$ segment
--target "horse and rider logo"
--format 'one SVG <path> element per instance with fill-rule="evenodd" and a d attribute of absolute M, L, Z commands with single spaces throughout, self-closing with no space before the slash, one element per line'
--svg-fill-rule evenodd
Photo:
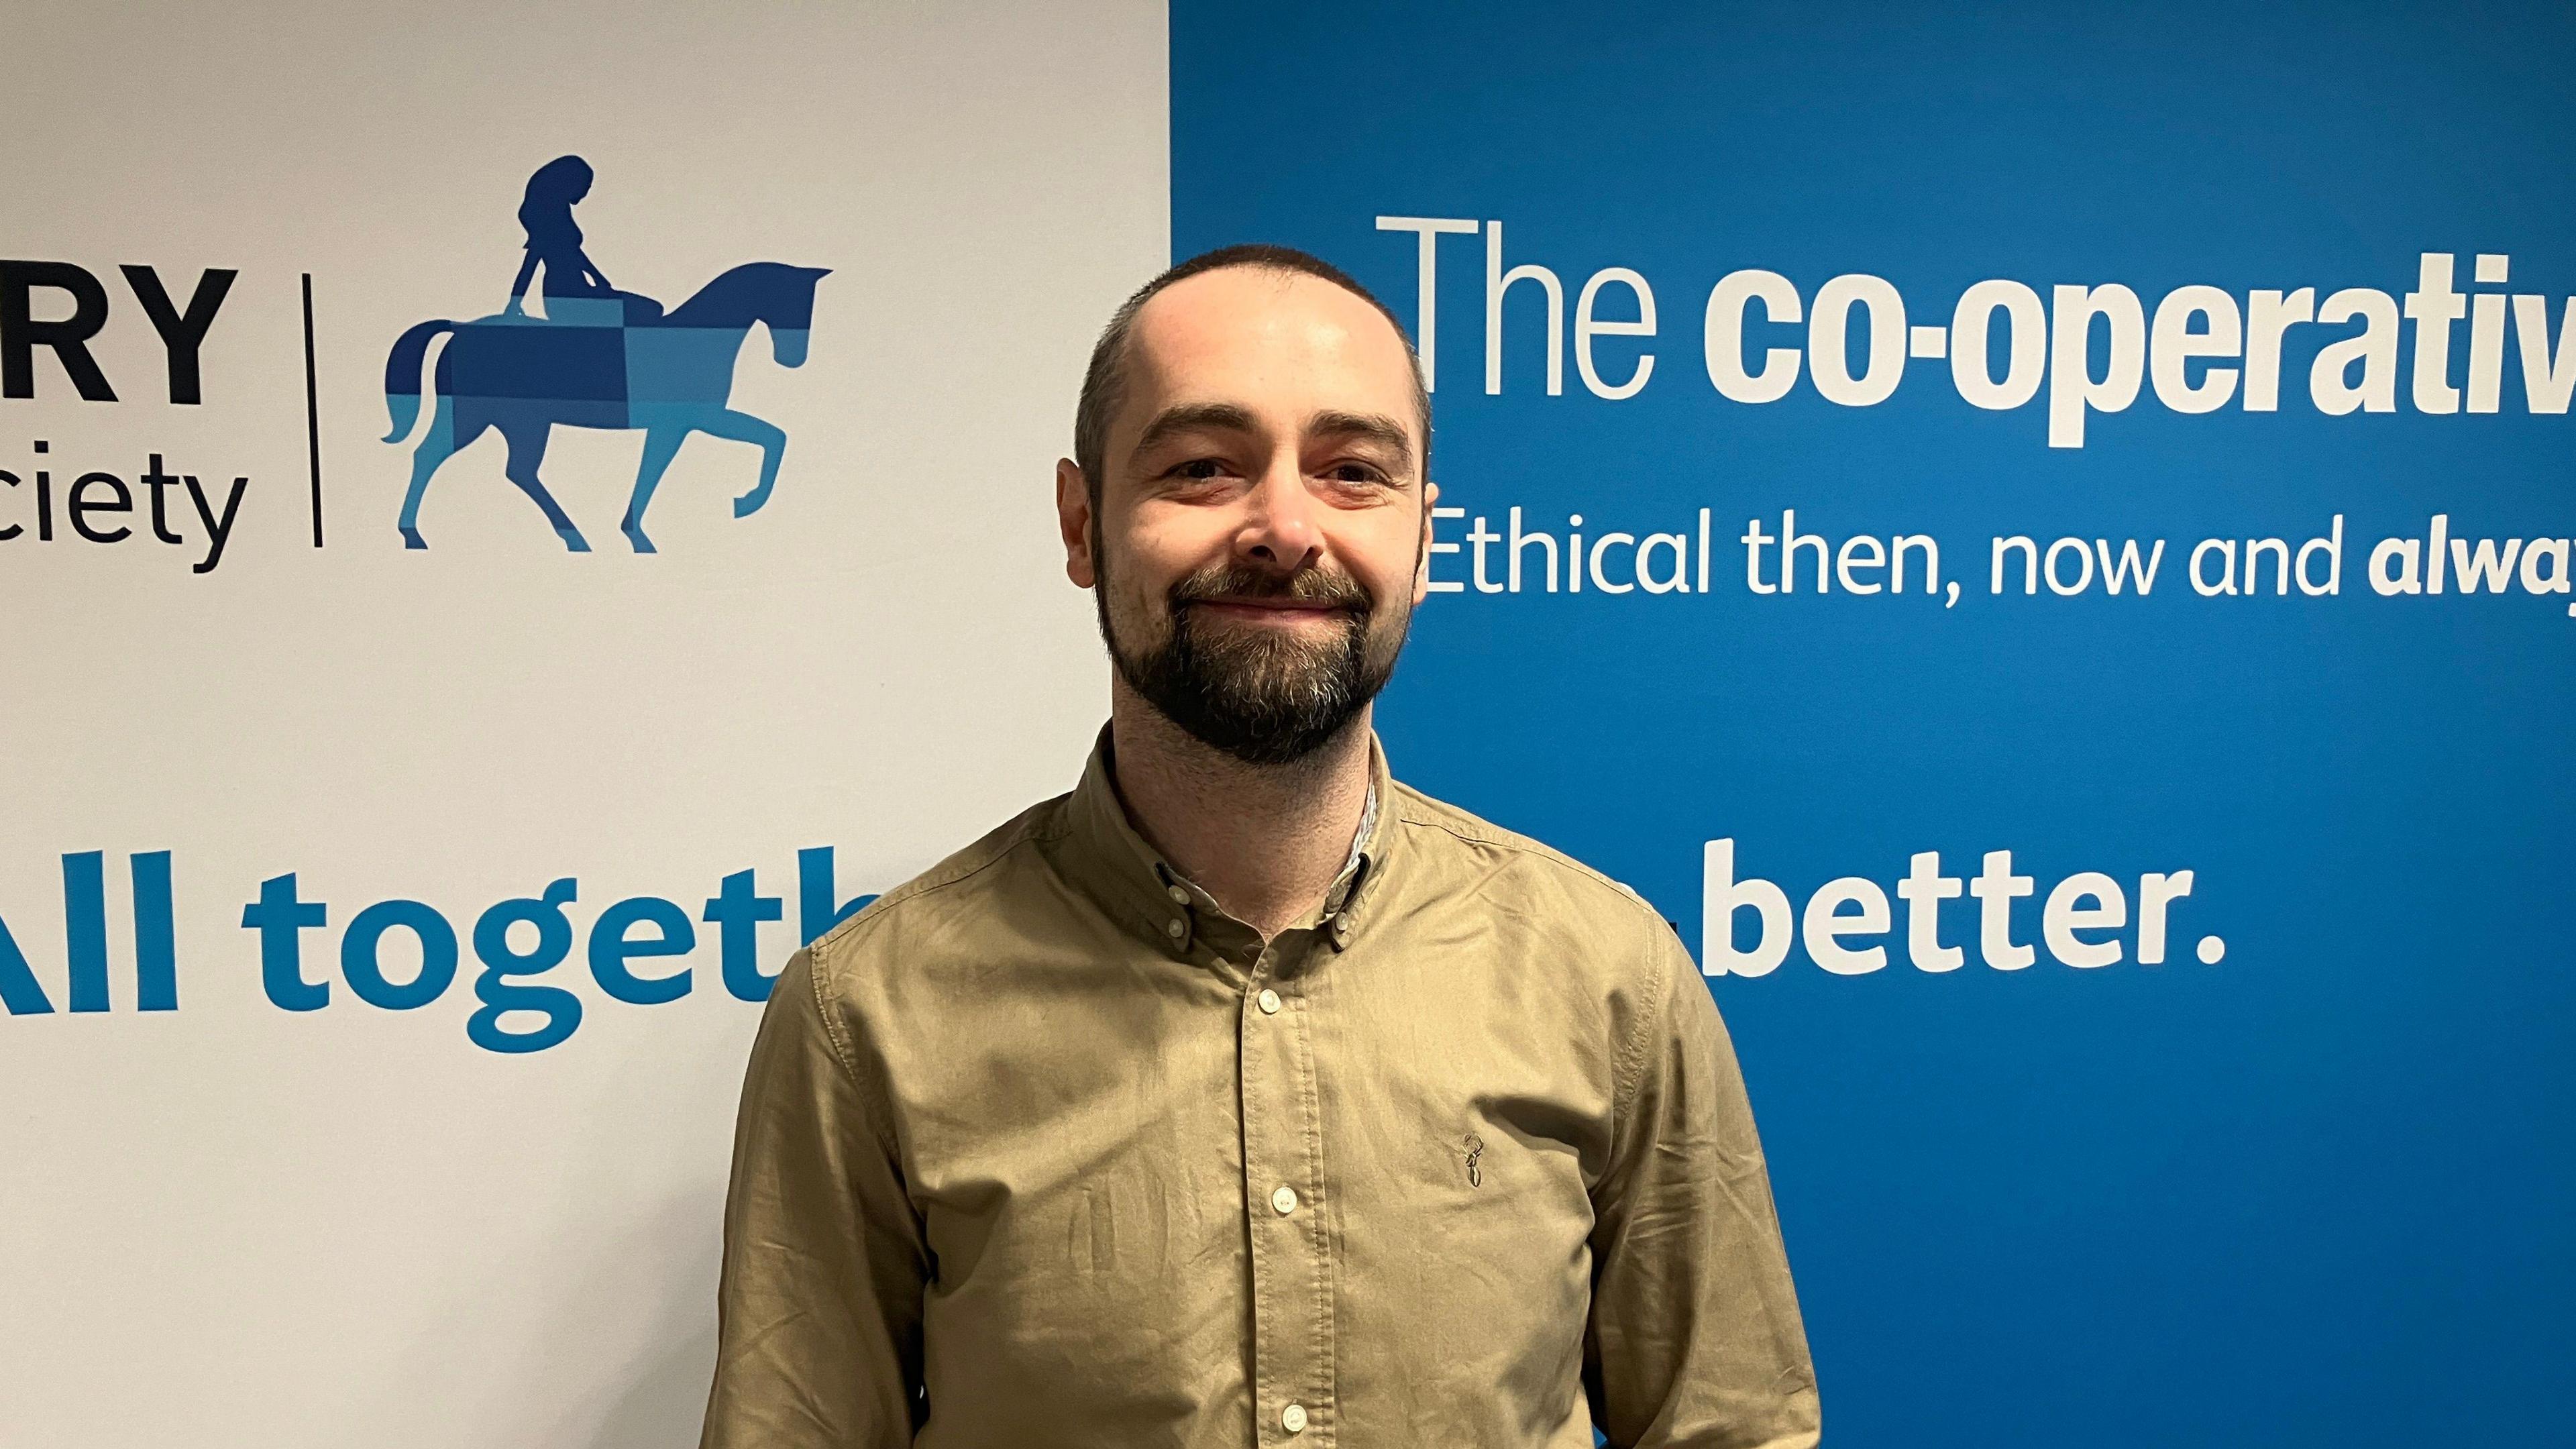
<path fill-rule="evenodd" d="M 531 498 L 571 552 L 591 547 L 538 476 L 552 430 L 558 426 L 644 431 L 644 454 L 620 528 L 636 553 L 656 552 L 643 527 L 646 509 L 682 442 L 692 431 L 755 444 L 764 452 L 758 483 L 733 501 L 734 517 L 748 516 L 769 501 L 787 439 L 780 427 L 728 406 L 735 361 L 754 322 L 767 328 L 775 362 L 791 369 L 806 361 L 815 285 L 829 270 L 758 261 L 728 269 L 668 313 L 653 299 L 615 289 L 587 256 L 571 209 L 590 189 L 593 171 L 580 157 L 565 155 L 536 171 L 518 216 L 528 233 L 527 252 L 504 312 L 466 322 L 433 319 L 412 327 L 395 342 L 387 363 L 385 387 L 394 444 L 409 440 L 419 423 L 425 357 L 434 338 L 448 336 L 430 382 L 431 416 L 418 441 L 398 526 L 407 548 L 427 548 L 418 517 L 429 482 L 449 457 L 493 429 L 506 441 L 505 475 Z M 544 316 L 527 315 L 524 294 L 541 271 Z"/>

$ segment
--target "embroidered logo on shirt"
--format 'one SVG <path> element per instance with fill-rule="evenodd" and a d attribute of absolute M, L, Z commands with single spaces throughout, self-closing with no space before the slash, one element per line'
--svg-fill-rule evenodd
<path fill-rule="evenodd" d="M 1471 1186 L 1481 1187 L 1480 1159 L 1485 1145 L 1478 1136 L 1471 1133 L 1464 1136 L 1462 1144 L 1465 1150 L 1465 1172 Z"/>

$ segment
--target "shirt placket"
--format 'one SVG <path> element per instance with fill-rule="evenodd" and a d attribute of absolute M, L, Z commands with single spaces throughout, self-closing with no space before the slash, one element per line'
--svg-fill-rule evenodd
<path fill-rule="evenodd" d="M 1281 987 L 1283 953 L 1313 934 L 1297 930 L 1263 948 L 1249 971 L 1240 1008 L 1240 1094 L 1245 1173 L 1244 1196 L 1251 1259 L 1256 1443 L 1327 1445 L 1335 1442 L 1331 1242 L 1322 1154 L 1320 1110 L 1307 999 Z"/>

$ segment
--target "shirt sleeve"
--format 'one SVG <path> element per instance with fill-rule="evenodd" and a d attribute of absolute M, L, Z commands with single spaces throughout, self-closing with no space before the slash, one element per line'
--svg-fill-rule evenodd
<path fill-rule="evenodd" d="M 1730 1040 L 1697 967 L 1669 928 L 1655 922 L 1651 1000 L 1640 1011 L 1639 1042 L 1621 1057 L 1630 1084 L 1615 1122 L 1611 1157 L 1594 1191 L 1594 1295 L 1586 1337 L 1584 1379 L 1596 1423 L 1618 1449 L 1808 1449 L 1820 1439 L 1815 1380 L 1756 1131 Z"/>
<path fill-rule="evenodd" d="M 906 1192 L 891 1118 L 868 1061 L 818 993 L 811 951 L 799 951 L 776 981 L 753 1048 L 739 1116 L 724 1227 L 717 1362 L 701 1449 L 887 1449 L 910 1445 L 921 1418 L 921 1310 L 930 1266 L 922 1229 Z"/>

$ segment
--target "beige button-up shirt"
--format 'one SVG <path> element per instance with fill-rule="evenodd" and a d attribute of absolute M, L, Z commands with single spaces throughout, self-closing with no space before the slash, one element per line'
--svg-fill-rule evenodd
<path fill-rule="evenodd" d="M 1002 1449 L 1301 1446 L 1591 1449 L 1595 1424 L 1620 1446 L 1813 1446 L 1818 1398 L 1758 1141 L 1730 1045 L 1700 973 L 1670 928 L 1635 893 L 1558 853 L 1395 783 L 1372 741 L 1373 809 L 1351 863 L 1315 917 L 1267 943 L 1180 876 L 1131 826 L 1115 789 L 1105 730 L 1082 781 L 877 901 L 797 955 L 775 985 L 748 1069 L 726 1218 L 719 1361 L 703 1439 L 707 1449 Z"/>

